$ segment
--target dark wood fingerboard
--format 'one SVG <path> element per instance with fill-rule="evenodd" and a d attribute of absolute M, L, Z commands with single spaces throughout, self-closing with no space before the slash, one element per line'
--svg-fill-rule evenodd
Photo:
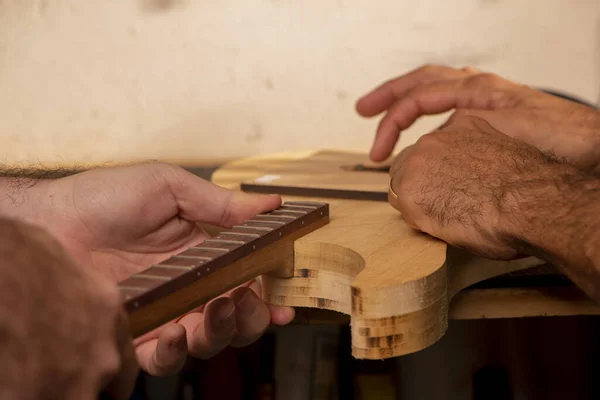
<path fill-rule="evenodd" d="M 376 191 L 372 191 L 349 189 L 321 188 L 317 187 L 284 185 L 265 184 L 250 182 L 244 182 L 240 184 L 240 189 L 245 192 L 251 193 L 274 194 L 278 194 L 286 196 L 293 196 L 304 197 L 353 200 L 376 201 L 384 202 L 388 201 L 388 194 L 387 190 Z"/>
<path fill-rule="evenodd" d="M 131 313 L 216 272 L 223 268 L 289 236 L 311 225 L 319 223 L 320 225 L 329 220 L 329 207 L 328 203 L 295 201 L 285 203 L 279 208 L 271 212 L 259 215 L 217 235 L 179 254 L 131 276 L 118 284 L 127 311 Z M 216 297 L 222 293 L 213 293 Z"/>

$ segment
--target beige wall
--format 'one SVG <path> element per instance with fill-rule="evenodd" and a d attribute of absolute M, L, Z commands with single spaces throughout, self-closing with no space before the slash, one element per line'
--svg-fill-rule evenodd
<path fill-rule="evenodd" d="M 250 0 L 2 0 L 0 6 L 0 161 L 89 162 L 160 158 L 172 161 L 228 157 L 319 147 L 367 148 L 371 142 L 376 120 L 363 121 L 354 114 L 354 99 L 382 80 L 425 63 L 443 63 L 458 66 L 471 65 L 491 70 L 528 84 L 560 88 L 597 103 L 600 89 L 600 0 L 430 0 L 410 1 L 324 0 L 318 1 Z M 401 145 L 409 143 L 425 130 L 440 122 L 434 117 L 410 130 Z"/>

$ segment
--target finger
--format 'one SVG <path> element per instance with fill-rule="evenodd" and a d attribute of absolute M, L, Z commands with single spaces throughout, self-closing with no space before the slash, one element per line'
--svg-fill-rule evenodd
<path fill-rule="evenodd" d="M 231 343 L 231 347 L 244 347 L 256 341 L 265 331 L 269 327 L 271 320 L 271 316 L 269 308 L 257 295 L 260 289 L 260 285 L 255 281 L 247 288 L 243 287 L 235 290 L 230 296 L 235 304 L 236 325 L 237 333 Z"/>
<path fill-rule="evenodd" d="M 138 337 L 134 341 L 134 346 L 137 347 L 141 344 L 147 341 L 158 338 L 163 330 L 167 327 L 174 322 L 179 322 L 189 314 L 204 313 L 207 305 L 206 303 L 199 306 L 194 309 L 189 311 L 185 314 L 173 319 L 169 322 L 149 332 Z M 217 298 L 223 297 L 228 298 L 230 293 L 234 291 L 237 288 L 233 288 L 219 296 Z M 250 280 L 237 287 L 248 286 L 255 280 Z"/>
<path fill-rule="evenodd" d="M 291 307 L 283 306 L 279 306 L 267 304 L 271 317 L 271 322 L 272 324 L 281 326 L 289 324 L 295 317 L 295 309 Z"/>
<path fill-rule="evenodd" d="M 418 229 L 417 225 L 410 217 L 408 213 L 409 211 L 405 206 L 406 203 L 405 198 L 407 196 L 398 189 L 405 173 L 404 166 L 407 159 L 415 152 L 415 146 L 413 145 L 407 147 L 397 155 L 390 169 L 390 192 L 388 195 L 388 201 L 392 207 L 401 212 L 403 220 L 410 226 L 415 229 Z"/>
<path fill-rule="evenodd" d="M 165 327 L 162 331 L 158 339 L 153 339 L 139 345 L 136 350 L 138 361 L 143 369 L 148 373 L 155 376 L 165 376 L 177 373 L 183 366 L 187 357 L 187 341 L 185 328 L 179 324 L 173 323 Z"/>
<path fill-rule="evenodd" d="M 420 117 L 424 115 L 430 115 L 442 113 L 454 109 L 472 109 L 484 110 L 497 108 L 502 102 L 504 92 L 500 90 L 511 83 L 491 74 L 484 74 L 458 79 L 441 81 L 420 85 L 410 90 L 391 107 L 384 118 L 380 121 L 373 146 L 371 150 L 371 157 L 375 160 L 386 159 L 393 150 L 401 131 L 410 127 Z"/>
<path fill-rule="evenodd" d="M 415 87 L 422 84 L 443 80 L 463 78 L 477 72 L 467 68 L 459 69 L 443 66 L 423 66 L 397 78 L 388 81 L 379 86 L 358 100 L 356 107 L 357 112 L 362 116 L 367 117 L 372 117 L 388 109 L 396 100 Z"/>
<path fill-rule="evenodd" d="M 273 210 L 281 205 L 281 196 L 275 195 L 249 194 L 224 188 L 207 181 L 179 167 L 168 165 L 161 165 L 163 175 L 166 179 L 178 205 L 181 217 L 188 220 L 207 223 L 223 227 L 230 227 L 252 217 L 257 214 Z"/>
<path fill-rule="evenodd" d="M 271 323 L 275 325 L 283 326 L 289 324 L 295 317 L 295 309 L 292 307 L 275 305 L 271 304 L 265 302 L 269 310 L 271 317 Z M 262 291 L 263 287 L 258 280 L 254 280 L 247 282 L 246 286 L 250 287 L 257 295 L 261 299 L 263 296 Z"/>
<path fill-rule="evenodd" d="M 121 366 L 119 371 L 116 376 L 105 389 L 106 393 L 111 396 L 114 400 L 125 400 L 129 398 L 134 389 L 139 372 L 139 368 L 129 328 L 128 318 L 124 310 L 121 310 L 117 319 L 116 342 L 117 347 L 121 356 Z"/>
<path fill-rule="evenodd" d="M 198 313 L 189 314 L 183 317 L 179 322 L 186 327 L 187 334 L 189 345 L 189 354 L 193 357 L 203 359 L 207 359 L 213 357 L 227 347 L 230 343 L 236 332 L 236 328 L 235 307 L 233 301 L 227 297 L 219 297 L 208 304 L 204 314 Z"/>
<path fill-rule="evenodd" d="M 457 79 L 421 85 L 413 89 L 395 103 L 380 122 L 377 129 L 373 146 L 370 153 L 372 159 L 378 161 L 383 160 L 391 154 L 402 130 L 409 128 L 421 115 L 441 113 L 457 107 L 464 108 L 471 108 L 466 106 L 477 93 L 461 90 L 465 80 Z"/>
<path fill-rule="evenodd" d="M 392 188 L 394 188 L 396 184 L 398 184 L 401 179 L 402 175 L 404 172 L 404 166 L 406 161 L 409 156 L 413 154 L 415 147 L 414 145 L 409 145 L 402 150 L 395 158 L 393 162 L 390 167 L 389 175 L 392 180 Z"/>

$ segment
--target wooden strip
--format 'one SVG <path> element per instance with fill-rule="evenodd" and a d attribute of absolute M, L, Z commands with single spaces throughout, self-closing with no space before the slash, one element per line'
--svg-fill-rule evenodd
<path fill-rule="evenodd" d="M 317 197 L 321 198 L 355 200 L 378 201 L 382 201 L 386 202 L 388 195 L 386 191 L 374 191 L 358 190 L 342 189 L 320 188 L 297 186 L 271 185 L 264 185 L 256 183 L 243 182 L 239 185 L 241 190 L 247 192 L 270 194 L 278 194 L 288 196 Z"/>
<path fill-rule="evenodd" d="M 329 222 L 329 207 L 327 203 L 313 202 L 293 202 L 283 204 L 279 209 L 266 214 L 262 214 L 182 252 L 127 278 L 118 285 L 122 294 L 125 308 L 130 315 L 133 336 L 137 337 L 233 288 L 246 281 L 262 274 L 278 272 L 282 275 L 293 274 L 289 267 L 293 265 L 293 240 L 305 235 Z"/>

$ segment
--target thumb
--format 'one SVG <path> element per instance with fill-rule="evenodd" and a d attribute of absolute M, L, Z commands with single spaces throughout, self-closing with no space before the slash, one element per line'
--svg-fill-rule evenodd
<path fill-rule="evenodd" d="M 240 223 L 260 213 L 271 211 L 279 207 L 282 201 L 279 195 L 250 194 L 221 187 L 203 179 L 179 167 L 174 167 L 166 177 L 170 188 L 179 208 L 180 216 L 185 219 L 214 225 L 227 228 Z"/>

